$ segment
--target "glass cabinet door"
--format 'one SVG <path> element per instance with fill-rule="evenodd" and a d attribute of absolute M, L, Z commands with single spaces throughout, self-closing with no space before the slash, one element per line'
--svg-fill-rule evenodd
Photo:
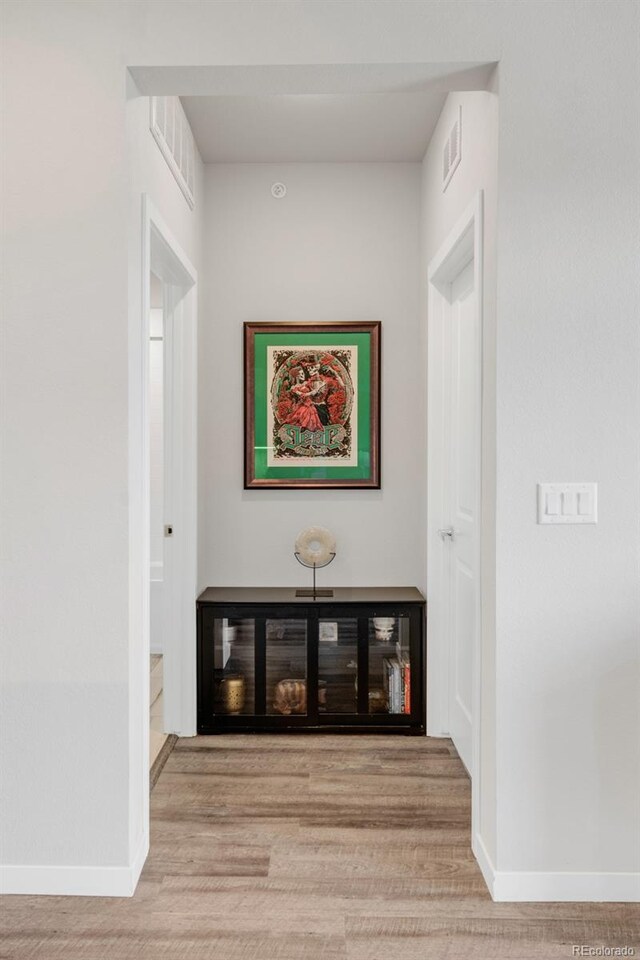
<path fill-rule="evenodd" d="M 232 716 L 253 714 L 255 702 L 255 625 L 254 619 L 238 619 L 216 618 L 213 623 L 213 692 L 214 714 Z"/>
<path fill-rule="evenodd" d="M 198 614 L 198 730 L 204 734 L 221 730 L 290 729 L 306 726 L 353 728 L 417 728 L 423 723 L 420 676 L 423 653 L 420 613 L 407 606 L 387 606 L 395 616 L 371 615 L 381 607 L 345 604 L 308 606 L 253 604 L 244 608 L 239 604 L 228 603 L 215 608 L 203 605 Z"/>
<path fill-rule="evenodd" d="M 319 619 L 318 632 L 318 713 L 339 714 L 356 714 L 357 708 L 358 618 Z"/>
<path fill-rule="evenodd" d="M 370 714 L 411 714 L 411 695 L 410 623 L 408 615 L 397 617 L 373 617 L 368 620 L 369 651 L 369 681 L 368 694 Z"/>
<path fill-rule="evenodd" d="M 307 621 L 303 619 L 267 619 L 265 627 L 266 679 L 266 715 L 296 716 L 307 714 Z"/>

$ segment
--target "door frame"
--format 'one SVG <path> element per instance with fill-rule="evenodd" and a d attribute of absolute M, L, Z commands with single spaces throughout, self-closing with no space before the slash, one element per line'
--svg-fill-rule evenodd
<path fill-rule="evenodd" d="M 196 637 L 195 602 L 197 595 L 197 272 L 146 193 L 142 199 L 142 336 L 146 349 L 142 351 L 142 404 L 143 505 L 145 576 L 142 653 L 147 664 L 150 651 L 150 577 L 149 532 L 150 493 L 149 476 L 149 350 L 150 272 L 156 273 L 163 285 L 164 359 L 164 521 L 173 527 L 170 549 L 165 550 L 163 602 L 166 628 L 163 647 L 164 732 L 193 737 L 196 732 Z M 148 725 L 148 709 L 144 721 Z M 148 668 L 146 682 L 148 699 Z"/>
<path fill-rule="evenodd" d="M 478 521 L 477 563 L 478 587 L 476 602 L 476 636 L 473 650 L 472 679 L 472 760 L 470 773 L 472 782 L 472 837 L 478 832 L 480 821 L 480 762 L 482 611 L 482 372 L 483 306 L 483 192 L 479 190 L 428 265 L 428 397 L 427 574 L 427 588 L 429 639 L 427 646 L 427 735 L 440 737 L 449 735 L 449 644 L 447 640 L 447 614 L 442 601 L 445 572 L 445 555 L 438 531 L 447 522 L 443 463 L 447 463 L 446 422 L 446 399 L 444 377 L 444 326 L 450 319 L 451 305 L 446 292 L 465 266 L 473 259 L 476 319 L 479 334 L 477 345 L 477 383 L 476 506 Z"/>

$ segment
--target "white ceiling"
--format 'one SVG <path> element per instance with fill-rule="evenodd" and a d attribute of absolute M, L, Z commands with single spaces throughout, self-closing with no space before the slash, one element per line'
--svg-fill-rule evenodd
<path fill-rule="evenodd" d="M 346 64 L 295 66 L 243 66 L 180 68 L 131 67 L 131 72 L 141 93 L 172 93 L 180 95 L 204 162 L 369 161 L 418 161 L 423 157 L 448 91 L 484 89 L 495 65 L 488 63 Z"/>
<path fill-rule="evenodd" d="M 236 162 L 274 162 L 418 161 L 422 159 L 445 99 L 445 93 L 435 90 L 407 93 L 356 95 L 205 96 L 183 97 L 182 101 L 203 160 L 207 163 Z"/>

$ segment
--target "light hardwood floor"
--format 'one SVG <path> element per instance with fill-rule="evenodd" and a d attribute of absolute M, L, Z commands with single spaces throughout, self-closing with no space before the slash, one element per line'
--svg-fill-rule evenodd
<path fill-rule="evenodd" d="M 450 741 L 406 737 L 256 736 L 203 737 L 178 741 L 152 793 L 151 851 L 135 896 L 131 900 L 46 897 L 6 897 L 0 910 L 1 960 L 329 960 L 488 960 L 572 957 L 572 945 L 632 946 L 640 956 L 640 917 L 637 905 L 571 904 L 493 904 L 469 848 L 470 785 Z"/>
<path fill-rule="evenodd" d="M 151 655 L 150 670 L 150 732 L 149 755 L 149 765 L 152 769 L 154 764 L 168 737 L 164 732 L 163 725 L 163 657 L 159 655 Z"/>

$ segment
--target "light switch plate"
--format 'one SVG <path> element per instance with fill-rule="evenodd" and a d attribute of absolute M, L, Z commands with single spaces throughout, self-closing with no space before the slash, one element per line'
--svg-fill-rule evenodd
<path fill-rule="evenodd" d="M 538 524 L 574 524 L 597 523 L 597 483 L 538 483 Z"/>

